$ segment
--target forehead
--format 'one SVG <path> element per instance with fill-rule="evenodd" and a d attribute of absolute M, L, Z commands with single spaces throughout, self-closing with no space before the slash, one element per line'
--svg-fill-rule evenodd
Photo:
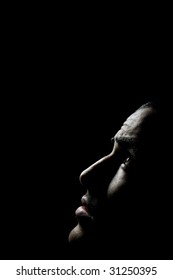
<path fill-rule="evenodd" d="M 121 128 L 116 135 L 118 137 L 126 137 L 141 138 L 139 137 L 143 135 L 143 133 L 147 134 L 149 131 L 151 127 L 153 117 L 155 114 L 155 110 L 151 107 L 147 107 L 145 108 L 141 108 L 139 109 L 129 116 L 123 124 Z"/>

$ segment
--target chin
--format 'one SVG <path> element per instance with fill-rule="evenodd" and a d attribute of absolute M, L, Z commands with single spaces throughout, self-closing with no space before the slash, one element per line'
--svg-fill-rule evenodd
<path fill-rule="evenodd" d="M 72 229 L 69 235 L 68 239 L 69 243 L 77 242 L 78 241 L 82 240 L 85 236 L 85 232 L 83 228 L 78 224 L 75 228 Z"/>

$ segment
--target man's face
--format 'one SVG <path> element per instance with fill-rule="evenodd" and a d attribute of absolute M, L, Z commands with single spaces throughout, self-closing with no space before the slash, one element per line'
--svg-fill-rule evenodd
<path fill-rule="evenodd" d="M 147 148 L 150 142 L 148 140 L 150 136 L 152 120 L 156 113 L 152 107 L 139 108 L 139 109 L 129 116 L 120 129 L 113 138 L 113 148 L 110 154 L 105 156 L 93 164 L 81 173 L 80 180 L 81 184 L 87 189 L 86 193 L 81 200 L 81 205 L 75 212 L 78 223 L 76 227 L 69 233 L 69 242 L 81 240 L 89 234 L 90 234 L 97 224 L 100 226 L 100 231 L 104 224 L 104 220 L 110 216 L 118 220 L 117 218 L 124 210 L 129 211 L 128 207 L 131 207 L 129 202 L 130 198 L 130 193 L 132 193 L 132 186 L 137 184 L 140 188 L 140 180 L 142 180 L 143 172 L 147 170 L 147 166 L 143 164 L 147 158 L 149 160 L 151 148 Z M 147 156 L 147 150 L 149 154 Z"/>

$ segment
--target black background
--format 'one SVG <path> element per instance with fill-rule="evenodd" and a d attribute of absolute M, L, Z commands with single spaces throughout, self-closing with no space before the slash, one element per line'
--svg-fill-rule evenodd
<path fill-rule="evenodd" d="M 68 9 L 68 15 L 64 11 L 63 16 L 47 14 L 37 14 L 24 20 L 26 14 L 19 20 L 15 17 L 15 23 L 8 26 L 4 72 L 5 85 L 2 103 L 2 154 L 1 213 L 1 259 L 68 259 L 68 244 L 67 240 L 69 232 L 75 224 L 74 212 L 84 191 L 79 182 L 79 176 L 82 170 L 111 150 L 112 145 L 110 140 L 125 119 L 131 113 L 139 106 L 151 99 L 157 97 L 165 99 L 170 90 L 169 53 L 170 39 L 161 22 L 152 21 L 152 14 L 149 22 L 145 17 L 125 22 L 114 17 L 99 17 L 99 13 L 91 15 L 76 12 L 71 14 Z"/>

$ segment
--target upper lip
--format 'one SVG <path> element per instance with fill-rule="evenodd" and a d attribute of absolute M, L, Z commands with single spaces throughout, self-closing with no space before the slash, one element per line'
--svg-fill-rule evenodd
<path fill-rule="evenodd" d="M 93 209 L 92 205 L 88 202 L 88 198 L 85 194 L 81 199 L 81 203 L 83 207 L 84 206 L 85 207 L 87 212 L 88 212 L 90 216 L 93 216 Z"/>
<path fill-rule="evenodd" d="M 84 206 L 88 212 L 89 210 L 89 206 L 87 200 L 85 196 L 84 195 L 81 199 L 81 203 L 83 207 Z"/>

